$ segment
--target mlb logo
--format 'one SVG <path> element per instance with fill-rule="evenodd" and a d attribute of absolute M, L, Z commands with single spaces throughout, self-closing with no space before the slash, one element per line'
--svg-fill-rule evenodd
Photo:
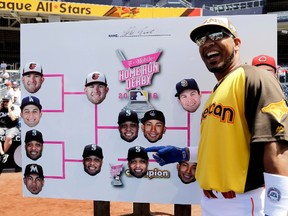
<path fill-rule="evenodd" d="M 148 92 L 143 90 L 131 90 L 129 93 L 129 97 L 130 101 L 148 101 Z"/>

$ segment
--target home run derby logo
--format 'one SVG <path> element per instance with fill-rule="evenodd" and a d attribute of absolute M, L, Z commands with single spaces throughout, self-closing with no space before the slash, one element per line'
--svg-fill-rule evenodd
<path fill-rule="evenodd" d="M 151 85 L 152 81 L 152 78 L 154 74 L 160 72 L 160 63 L 158 62 L 157 61 L 161 54 L 161 50 L 154 53 L 130 59 L 126 59 L 122 51 L 118 50 L 116 51 L 121 62 L 125 68 L 125 69 L 119 71 L 119 81 L 123 82 L 126 81 L 126 90 L 128 90 L 145 86 Z"/>
<path fill-rule="evenodd" d="M 270 201 L 280 201 L 281 197 L 281 192 L 276 188 L 272 187 L 267 190 L 267 195 Z"/>

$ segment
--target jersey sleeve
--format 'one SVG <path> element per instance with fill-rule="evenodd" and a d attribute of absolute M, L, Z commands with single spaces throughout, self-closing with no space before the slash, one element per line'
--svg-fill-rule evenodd
<path fill-rule="evenodd" d="M 244 66 L 246 78 L 245 105 L 245 116 L 247 120 L 248 126 L 251 133 L 251 143 L 260 142 L 269 142 L 283 140 L 288 140 L 288 109 L 286 100 L 280 84 L 278 80 L 269 72 L 265 70 L 259 68 L 246 65 Z"/>

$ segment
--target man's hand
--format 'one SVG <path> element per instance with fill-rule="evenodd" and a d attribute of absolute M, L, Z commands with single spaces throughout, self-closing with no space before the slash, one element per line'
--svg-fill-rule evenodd
<path fill-rule="evenodd" d="M 154 146 L 146 148 L 145 147 L 145 152 L 157 152 L 151 156 L 153 156 L 153 157 L 160 166 L 181 161 L 188 161 L 190 156 L 188 148 L 181 148 L 173 146 Z"/>

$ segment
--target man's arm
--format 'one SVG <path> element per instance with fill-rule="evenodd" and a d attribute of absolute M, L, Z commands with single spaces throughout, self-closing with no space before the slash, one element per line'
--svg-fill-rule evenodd
<path fill-rule="evenodd" d="M 13 107 L 12 102 L 10 99 L 8 106 L 8 115 L 13 122 L 14 120 L 15 122 L 16 118 L 17 120 L 20 114 L 20 108 L 18 106 L 14 106 Z"/>
<path fill-rule="evenodd" d="M 288 176 L 288 142 L 286 141 L 274 142 L 266 143 L 264 149 L 264 171 L 268 173 L 281 175 Z"/>
<path fill-rule="evenodd" d="M 264 166 L 264 175 L 266 191 L 265 198 L 265 214 L 270 216 L 287 215 L 288 213 L 288 145 L 287 141 L 281 141 L 275 142 L 266 143 L 264 147 L 264 156 L 263 160 Z"/>

